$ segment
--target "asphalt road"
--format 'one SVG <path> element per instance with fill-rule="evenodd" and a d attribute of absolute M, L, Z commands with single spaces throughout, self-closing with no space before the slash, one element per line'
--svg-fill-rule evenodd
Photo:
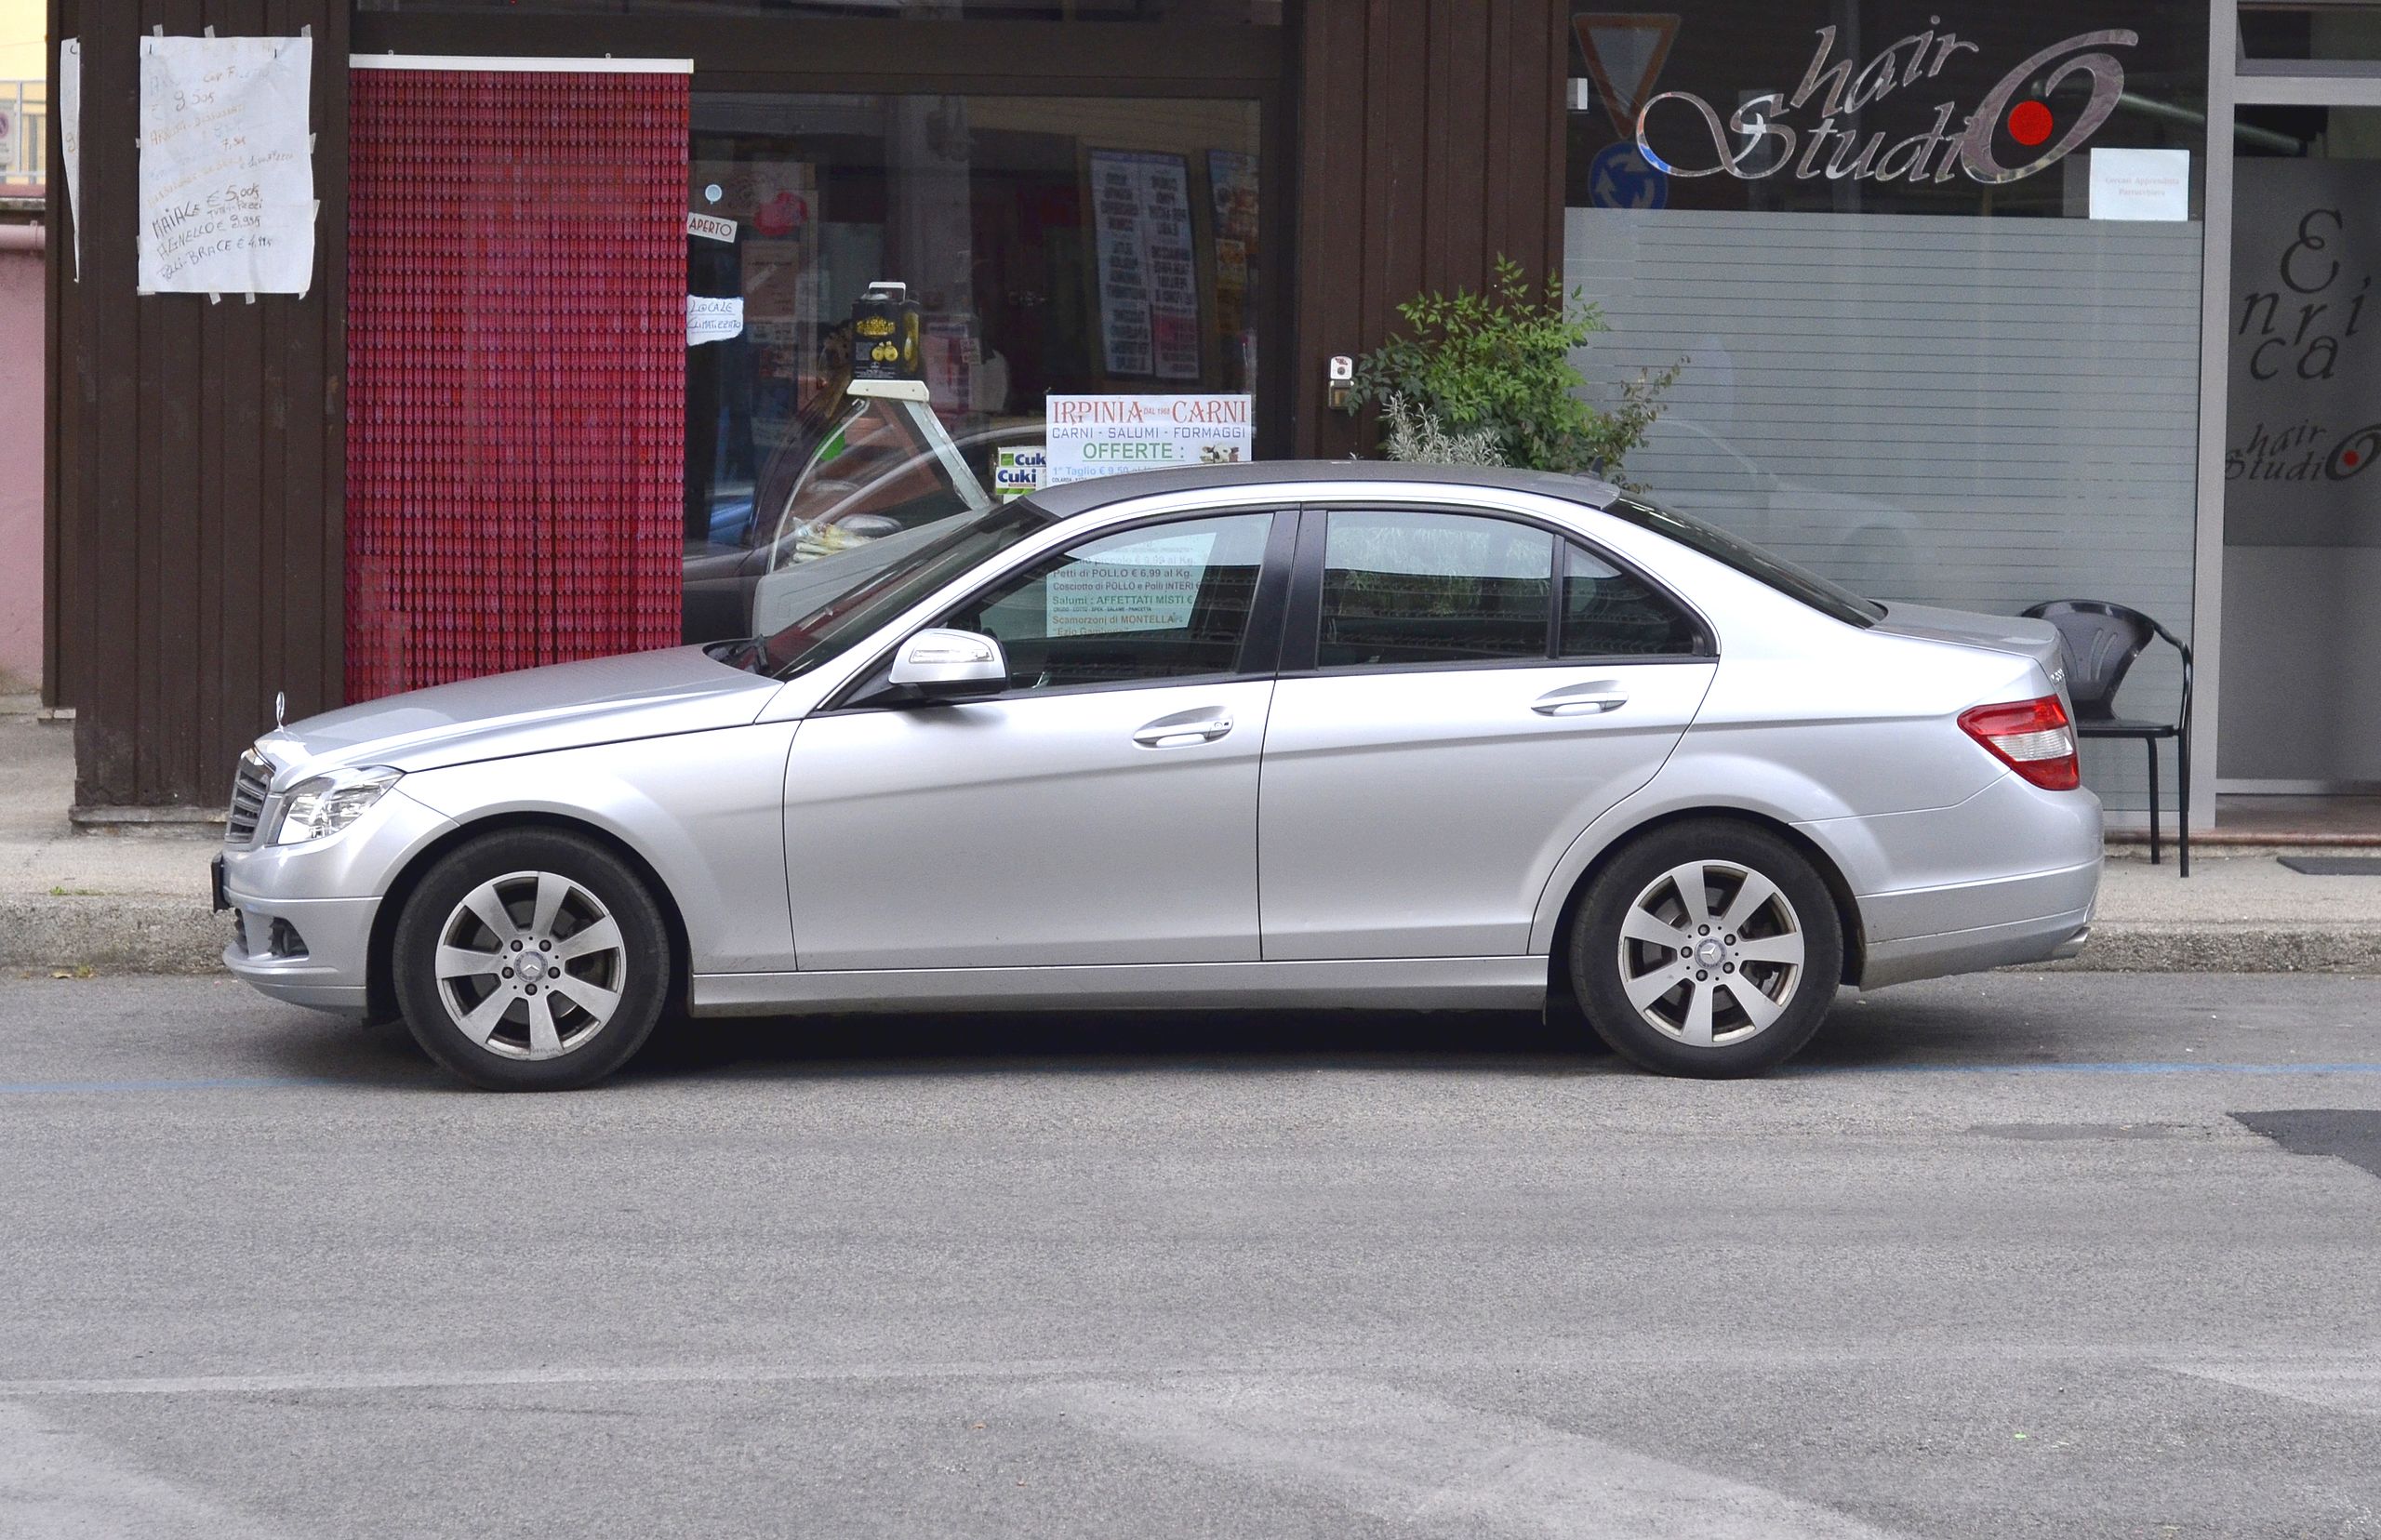
<path fill-rule="evenodd" d="M 2381 979 L 2031 975 L 1914 987 L 1844 1004 L 1803 1061 L 1758 1084 L 1658 1082 L 1506 1018 L 1153 1017 L 1069 1026 L 980 1019 L 685 1027 L 608 1089 L 533 1099 L 459 1091 L 392 1032 L 366 1034 L 211 981 L 0 981 L 0 1535 L 1111 1535 L 2381 1536 Z"/>

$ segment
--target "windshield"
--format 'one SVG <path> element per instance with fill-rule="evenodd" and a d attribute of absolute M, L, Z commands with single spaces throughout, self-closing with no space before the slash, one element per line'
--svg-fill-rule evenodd
<path fill-rule="evenodd" d="M 1866 628 L 1885 617 L 1884 606 L 1695 517 L 1622 496 L 1615 499 L 1604 511 L 1624 522 L 1681 543 L 1840 621 Z"/>
<path fill-rule="evenodd" d="M 1028 500 L 973 513 L 955 515 L 820 555 L 800 568 L 803 588 L 792 609 L 797 617 L 761 640 L 761 670 L 791 678 L 843 654 L 893 617 L 951 579 L 1048 526 L 1051 519 Z"/>
<path fill-rule="evenodd" d="M 814 453 L 778 513 L 772 539 L 771 567 L 779 569 L 807 562 L 824 550 L 990 507 L 998 450 L 1039 441 L 1045 431 L 1041 420 L 1004 421 L 958 436 L 924 404 L 859 397 Z"/>

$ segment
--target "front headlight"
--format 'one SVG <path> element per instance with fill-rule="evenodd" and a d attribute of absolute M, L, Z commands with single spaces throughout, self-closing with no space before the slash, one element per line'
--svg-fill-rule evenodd
<path fill-rule="evenodd" d="M 400 779 L 403 772 L 391 768 L 342 769 L 304 781 L 290 790 L 273 842 L 277 844 L 304 843 L 335 834 L 350 826 Z"/>

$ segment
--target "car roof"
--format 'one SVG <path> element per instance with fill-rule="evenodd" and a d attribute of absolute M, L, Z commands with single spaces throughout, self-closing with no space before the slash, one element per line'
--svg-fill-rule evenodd
<path fill-rule="evenodd" d="M 1031 500 L 1052 517 L 1062 520 L 1148 496 L 1279 485 L 1294 499 L 1301 485 L 1330 483 L 1371 483 L 1413 486 L 1444 486 L 1533 493 L 1603 510 L 1620 495 L 1615 485 L 1591 477 L 1502 468 L 1460 467 L 1350 459 L 1269 461 L 1203 465 L 1102 476 L 1035 491 Z"/>

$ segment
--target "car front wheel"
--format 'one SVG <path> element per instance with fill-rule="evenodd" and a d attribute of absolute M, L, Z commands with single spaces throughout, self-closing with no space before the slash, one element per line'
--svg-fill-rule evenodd
<path fill-rule="evenodd" d="M 1569 959 L 1575 989 L 1596 1032 L 1617 1053 L 1643 1069 L 1664 1073 L 1715 1078 L 1761 1074 L 1784 1061 L 1810 1040 L 1832 1002 L 1844 960 L 1842 930 L 1830 893 L 1810 861 L 1782 839 L 1750 825 L 1715 819 L 1676 824 L 1655 831 L 1624 849 L 1595 879 L 1574 921 Z"/>
<path fill-rule="evenodd" d="M 554 830 L 523 830 L 494 833 L 459 847 L 440 859 L 407 899 L 394 933 L 392 963 L 395 993 L 408 1029 L 430 1056 L 466 1081 L 490 1090 L 563 1090 L 588 1085 L 614 1072 L 642 1046 L 663 1008 L 670 976 L 671 948 L 662 915 L 641 878 L 613 853 L 591 840 Z"/>

